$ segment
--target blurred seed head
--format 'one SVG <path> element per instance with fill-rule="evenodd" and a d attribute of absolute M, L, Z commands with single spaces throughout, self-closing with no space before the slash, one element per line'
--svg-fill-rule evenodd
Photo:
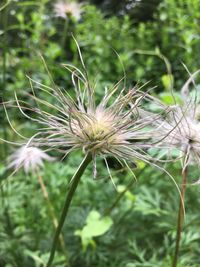
<path fill-rule="evenodd" d="M 33 172 L 37 170 L 41 167 L 43 166 L 43 162 L 44 160 L 48 161 L 52 161 L 55 159 L 54 158 L 49 156 L 48 154 L 44 152 L 40 149 L 36 147 L 24 145 L 18 149 L 12 154 L 10 156 L 8 160 L 9 161 L 8 168 L 13 168 L 11 169 L 17 170 L 21 168 L 23 168 L 26 173 L 31 172 Z"/>
<path fill-rule="evenodd" d="M 65 19 L 71 16 L 78 20 L 81 18 L 81 14 L 82 10 L 81 8 L 82 6 L 83 5 L 76 2 L 60 0 L 61 1 L 57 1 L 54 5 L 54 10 L 55 14 L 57 17 L 61 17 Z"/>
<path fill-rule="evenodd" d="M 194 80 L 195 76 L 200 72 L 198 71 L 191 76 L 182 88 L 181 92 L 182 100 L 182 105 L 176 105 L 170 107 L 170 111 L 165 119 L 155 121 L 154 123 L 157 127 L 157 132 L 155 140 L 160 141 L 161 144 L 166 146 L 170 149 L 178 148 L 182 153 L 185 158 L 185 164 L 191 163 L 195 161 L 200 165 L 200 129 L 199 112 L 197 91 L 195 91 L 190 95 L 189 86 L 192 82 L 195 87 Z"/>

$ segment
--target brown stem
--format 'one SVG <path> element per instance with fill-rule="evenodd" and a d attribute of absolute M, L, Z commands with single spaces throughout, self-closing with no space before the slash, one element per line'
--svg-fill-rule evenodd
<path fill-rule="evenodd" d="M 177 221 L 177 226 L 176 239 L 176 243 L 174 255 L 172 267 L 176 267 L 178 262 L 178 258 L 180 246 L 181 236 L 183 226 L 184 214 L 184 205 L 183 207 L 185 196 L 186 186 L 187 180 L 187 176 L 188 172 L 187 167 L 185 167 L 182 173 L 181 193 L 180 198 L 179 209 Z"/>
<path fill-rule="evenodd" d="M 49 198 L 48 192 L 45 185 L 41 175 L 40 176 L 39 172 L 37 176 L 38 180 L 44 199 L 46 200 L 49 211 L 49 213 L 52 219 L 52 223 L 53 223 L 55 229 L 56 229 L 58 225 L 58 221 L 55 214 L 53 206 Z M 68 267 L 70 267 L 70 265 L 68 261 L 68 256 L 66 252 L 67 251 L 65 245 L 63 236 L 60 232 L 60 234 L 59 238 L 60 246 L 63 252 L 66 256 L 67 264 Z"/>

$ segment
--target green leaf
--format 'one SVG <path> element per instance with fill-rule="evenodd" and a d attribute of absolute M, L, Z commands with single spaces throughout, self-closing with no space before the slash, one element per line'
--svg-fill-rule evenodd
<path fill-rule="evenodd" d="M 109 216 L 101 217 L 100 213 L 98 213 L 98 212 L 94 210 L 90 212 L 86 220 L 86 225 L 81 229 L 76 231 L 75 234 L 81 237 L 82 245 L 83 245 L 83 249 L 86 250 L 87 247 L 90 243 L 95 249 L 96 245 L 94 241 L 93 238 L 94 237 L 100 236 L 104 234 L 109 230 L 113 223 L 112 219 Z"/>
<path fill-rule="evenodd" d="M 174 92 L 173 95 L 170 93 L 162 93 L 160 94 L 160 98 L 165 104 L 170 105 L 174 105 L 176 100 L 177 105 L 178 104 L 182 104 L 181 96 L 178 94 Z"/>
<path fill-rule="evenodd" d="M 170 90 L 172 88 L 173 82 L 173 78 L 174 80 L 173 75 L 169 74 L 166 74 L 161 77 L 162 83 L 166 90 Z"/>
<path fill-rule="evenodd" d="M 125 193 L 126 198 L 132 202 L 135 202 L 136 198 L 135 197 L 131 192 L 130 190 L 127 190 Z M 123 185 L 119 185 L 118 187 L 117 185 L 117 190 L 120 194 L 121 193 L 126 189 L 126 186 Z"/>

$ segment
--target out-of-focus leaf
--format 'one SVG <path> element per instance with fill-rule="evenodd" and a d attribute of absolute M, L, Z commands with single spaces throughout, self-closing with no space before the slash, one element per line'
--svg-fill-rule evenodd
<path fill-rule="evenodd" d="M 113 223 L 112 219 L 109 216 L 101 217 L 100 213 L 94 210 L 90 212 L 86 220 L 86 225 L 82 228 L 84 229 L 78 230 L 74 233 L 82 238 L 81 239 L 83 248 L 85 251 L 87 247 L 90 243 L 94 248 L 96 246 L 94 241 L 93 238 L 94 237 L 100 236 L 104 234 L 109 230 Z"/>
<path fill-rule="evenodd" d="M 166 74 L 161 77 L 162 83 L 165 89 L 166 91 L 167 89 L 167 91 L 171 89 L 173 84 L 174 79 L 173 75 L 169 74 Z"/>

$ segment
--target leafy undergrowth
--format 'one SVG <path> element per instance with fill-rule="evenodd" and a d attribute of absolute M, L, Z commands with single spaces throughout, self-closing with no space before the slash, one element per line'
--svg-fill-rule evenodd
<path fill-rule="evenodd" d="M 111 168 L 112 173 L 117 187 L 116 191 L 101 161 L 99 164 L 101 175 L 96 180 L 92 180 L 92 170 L 88 168 L 83 177 L 72 204 L 63 232 L 66 250 L 65 255 L 59 246 L 57 252 L 54 267 L 65 267 L 67 253 L 72 267 L 83 266 L 90 267 L 94 266 L 101 267 L 170 267 L 175 243 L 176 224 L 179 196 L 175 187 L 168 177 L 159 171 L 150 168 L 142 165 L 140 170 L 134 170 L 138 180 L 131 186 L 117 204 L 113 206 L 116 198 L 133 177 L 129 173 Z M 0 215 L 0 266 L 10 267 L 45 266 L 48 257 L 53 235 L 54 229 L 47 205 L 41 192 L 36 176 L 26 176 L 20 171 L 17 176 L 3 182 Z M 186 194 L 186 214 L 184 230 L 182 237 L 179 267 L 199 267 L 199 242 L 200 238 L 199 229 L 199 186 L 189 185 Z M 75 155 L 62 163 L 46 164 L 41 174 L 47 187 L 50 199 L 55 211 L 56 217 L 59 218 L 69 181 L 81 158 Z M 179 166 L 173 165 L 176 175 L 179 171 Z"/>

